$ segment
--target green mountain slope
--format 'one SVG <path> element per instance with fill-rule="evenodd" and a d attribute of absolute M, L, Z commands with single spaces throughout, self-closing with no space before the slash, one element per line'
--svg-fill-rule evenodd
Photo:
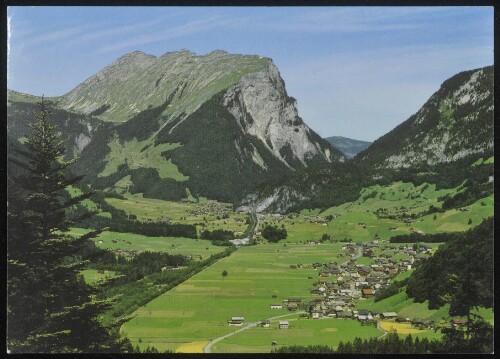
<path fill-rule="evenodd" d="M 216 51 L 204 56 L 198 56 L 187 50 L 177 52 L 171 52 L 158 57 L 137 51 L 124 55 L 65 95 L 59 98 L 59 106 L 66 109 L 86 113 L 99 113 L 98 117 L 106 121 L 124 122 L 141 112 L 161 105 L 170 97 L 170 107 L 162 109 L 164 113 L 174 118 L 183 113 L 190 114 L 200 105 L 222 90 L 237 83 L 242 76 L 264 69 L 270 59 L 256 56 L 230 55 L 223 51 Z"/>
<path fill-rule="evenodd" d="M 451 162 L 471 154 L 481 153 L 493 150 L 494 137 L 493 132 L 493 65 L 485 68 L 462 72 L 445 81 L 438 91 L 434 93 L 417 113 L 388 133 L 375 141 L 369 148 L 358 154 L 357 159 L 380 167 L 399 168 L 425 164 L 432 165 L 445 162 Z"/>
<path fill-rule="evenodd" d="M 79 156 L 86 146 L 91 142 L 91 138 L 105 126 L 101 121 L 93 116 L 65 111 L 55 106 L 53 99 L 46 99 L 48 109 L 51 113 L 51 120 L 56 125 L 62 134 L 62 138 L 66 143 L 68 149 L 67 156 Z M 33 113 L 39 109 L 40 97 L 33 96 L 9 90 L 8 92 L 7 113 L 7 133 L 10 139 L 20 139 L 27 135 L 30 131 L 28 124 L 33 123 Z"/>

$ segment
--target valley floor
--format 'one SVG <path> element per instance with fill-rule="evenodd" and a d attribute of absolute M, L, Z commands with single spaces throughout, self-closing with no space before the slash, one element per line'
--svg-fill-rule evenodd
<path fill-rule="evenodd" d="M 171 290 L 160 295 L 133 313 L 133 318 L 122 326 L 121 333 L 142 349 L 153 346 L 160 351 L 229 353 L 264 352 L 287 345 L 325 345 L 336 347 L 339 342 L 351 341 L 356 337 L 366 338 L 379 337 L 394 329 L 401 335 L 411 334 L 418 337 L 436 338 L 441 335 L 432 329 L 405 323 L 383 320 L 374 314 L 374 322 L 370 324 L 354 318 L 332 318 L 310 319 L 311 309 L 307 303 L 322 296 L 316 292 L 321 286 L 320 273 L 324 268 L 314 268 L 313 263 L 349 263 L 358 266 L 373 266 L 381 256 L 398 264 L 399 272 L 393 280 L 401 280 L 410 275 L 412 269 L 399 265 L 404 260 L 432 255 L 440 243 L 428 243 L 424 251 L 410 255 L 412 244 L 388 243 L 392 236 L 413 233 L 437 233 L 445 231 L 463 231 L 480 223 L 481 219 L 493 215 L 493 196 L 482 199 L 463 209 L 453 209 L 436 213 L 426 213 L 430 205 L 440 207 L 440 197 L 459 192 L 460 188 L 437 191 L 433 185 L 423 185 L 416 187 L 411 184 L 398 182 L 386 187 L 375 186 L 363 189 L 358 200 L 322 211 L 308 210 L 289 215 L 261 214 L 252 236 L 258 245 L 243 246 L 229 256 L 219 260 Z M 232 230 L 243 233 L 246 228 L 245 219 L 249 214 L 232 212 L 230 206 L 213 202 L 201 204 L 168 202 L 148 199 L 135 195 L 123 199 L 111 198 L 106 200 L 114 206 L 136 216 L 141 220 L 167 218 L 177 223 L 204 224 L 203 228 Z M 205 240 L 182 238 L 154 237 L 108 232 L 95 239 L 98 246 L 104 249 L 125 252 L 146 250 L 205 257 L 224 249 Z M 401 292 L 388 298 L 375 302 L 373 298 L 359 298 L 346 304 L 345 311 L 367 310 L 374 313 L 393 312 L 410 319 L 432 320 L 436 324 L 449 323 L 448 307 L 430 311 L 425 303 L 414 303 Z M 274 244 L 262 238 L 261 231 L 265 225 L 285 226 L 289 234 L 286 239 Z M 287 300 L 300 297 L 301 301 L 296 311 L 287 309 Z M 241 327 L 227 325 L 232 317 L 245 317 Z M 481 310 L 481 314 L 492 323 L 493 319 L 491 310 Z M 99 276 L 94 272 L 86 272 L 89 281 L 96 281 Z M 369 242 L 372 246 L 373 256 L 363 255 Z M 279 329 L 279 322 L 285 320 L 290 324 L 287 329 Z M 330 284 L 339 283 L 337 275 L 326 279 Z M 265 319 L 271 320 L 268 328 L 259 324 Z M 272 309 L 270 304 L 281 304 L 281 309 Z M 349 253 L 349 247 L 358 249 Z"/>

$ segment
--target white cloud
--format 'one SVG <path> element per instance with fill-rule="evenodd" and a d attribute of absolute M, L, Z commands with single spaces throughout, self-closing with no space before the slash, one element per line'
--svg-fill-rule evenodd
<path fill-rule="evenodd" d="M 117 27 L 110 23 L 105 25 L 107 27 L 91 32 L 87 32 L 76 38 L 71 42 L 74 44 L 79 44 L 100 39 L 117 35 L 124 35 L 131 32 L 135 32 L 152 27 L 156 25 L 160 24 L 166 20 L 162 18 L 160 18 L 147 22 L 135 23 L 124 25 Z"/>
<path fill-rule="evenodd" d="M 161 31 L 155 31 L 130 37 L 128 39 L 116 42 L 109 46 L 104 46 L 98 49 L 96 53 L 105 53 L 137 46 L 141 46 L 146 44 L 198 33 L 201 33 L 205 31 L 219 27 L 227 26 L 231 26 L 235 24 L 235 20 L 219 16 L 213 16 L 206 19 L 194 20 L 178 26 L 170 27 Z"/>
<path fill-rule="evenodd" d="M 43 31 L 35 36 L 22 40 L 24 44 L 29 45 L 35 45 L 48 43 L 71 39 L 80 34 L 83 34 L 94 28 L 99 25 L 96 22 L 91 24 L 80 24 L 72 27 L 68 27 L 47 32 L 43 32 Z"/>

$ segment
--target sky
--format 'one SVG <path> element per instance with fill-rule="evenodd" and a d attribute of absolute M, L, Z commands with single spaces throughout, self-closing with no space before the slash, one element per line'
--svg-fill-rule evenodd
<path fill-rule="evenodd" d="M 201 56 L 219 48 L 230 53 L 256 55 L 272 58 L 285 82 L 288 95 L 297 99 L 299 114 L 310 127 L 323 137 L 342 136 L 371 142 L 388 132 L 414 114 L 439 87 L 443 81 L 459 72 L 493 64 L 493 7 L 114 7 L 20 7 L 8 7 L 8 88 L 35 95 L 56 96 L 63 95 L 124 54 L 137 50 L 157 56 L 186 48 Z"/>

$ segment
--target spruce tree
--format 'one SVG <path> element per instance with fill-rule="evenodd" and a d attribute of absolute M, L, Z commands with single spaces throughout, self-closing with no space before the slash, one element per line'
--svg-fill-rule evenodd
<path fill-rule="evenodd" d="M 104 327 L 99 323 L 99 316 L 112 305 L 111 301 L 96 300 L 97 289 L 86 286 L 77 276 L 87 263 L 77 259 L 77 253 L 99 232 L 93 232 L 76 238 L 67 233 L 73 220 L 67 215 L 67 209 L 89 197 L 91 192 L 69 199 L 64 189 L 81 181 L 81 177 L 68 177 L 68 168 L 76 159 L 65 160 L 65 145 L 55 127 L 50 121 L 46 102 L 42 99 L 39 112 L 35 113 L 35 122 L 30 125 L 31 132 L 24 145 L 11 153 L 8 164 L 8 242 L 7 255 L 8 262 L 7 331 L 7 345 L 10 352 L 103 352 L 129 350 L 129 341 L 119 339 L 117 332 L 112 326 Z"/>

